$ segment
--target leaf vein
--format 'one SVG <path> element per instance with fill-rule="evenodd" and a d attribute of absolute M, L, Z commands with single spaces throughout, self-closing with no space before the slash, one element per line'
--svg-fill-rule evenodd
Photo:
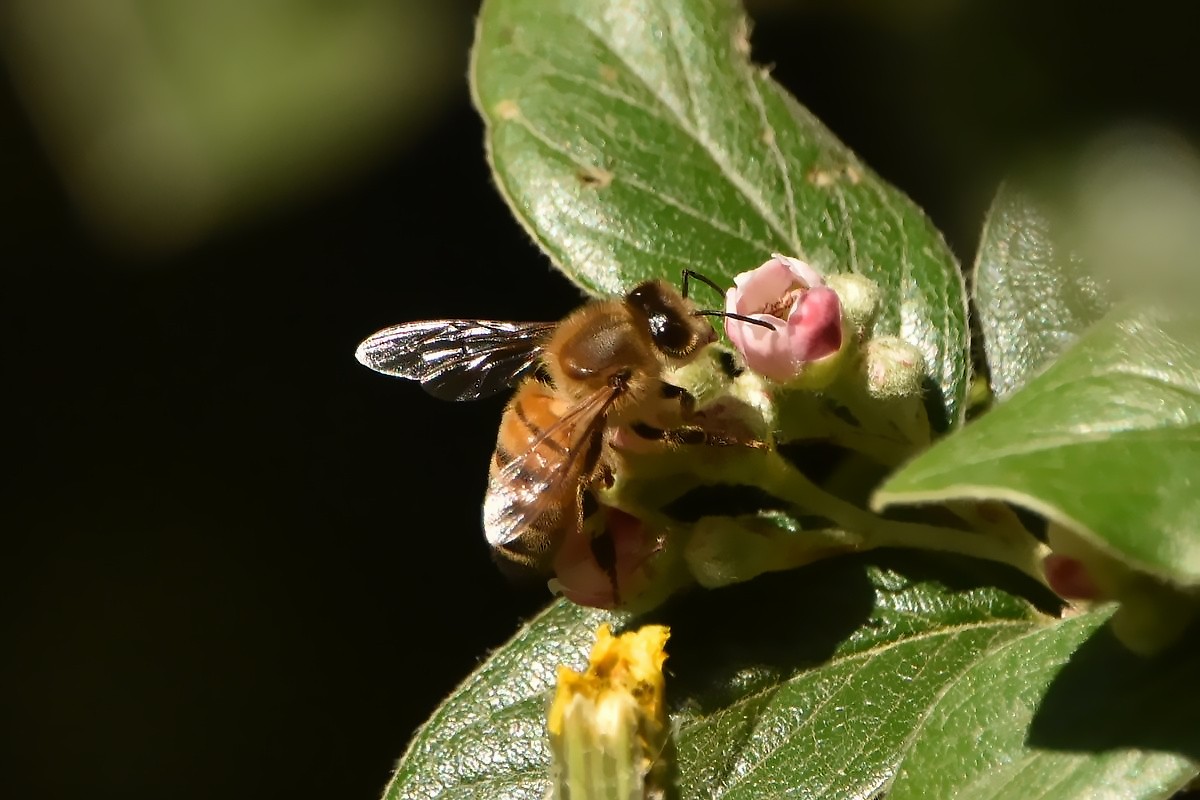
<path fill-rule="evenodd" d="M 772 212 L 764 197 L 732 166 L 716 143 L 702 132 L 700 127 L 692 125 L 682 110 L 676 108 L 641 74 L 633 66 L 601 32 L 591 27 L 585 19 L 575 18 L 608 53 L 620 62 L 630 74 L 637 78 L 655 99 L 674 116 L 674 120 L 682 131 L 697 144 L 725 179 L 750 205 L 782 241 L 787 242 L 791 246 L 798 247 L 798 242 L 792 241 L 782 223 Z"/>
<path fill-rule="evenodd" d="M 1013 627 L 1025 627 L 1033 624 L 1026 620 L 993 620 L 985 622 L 971 623 L 929 631 L 897 640 L 886 642 L 857 653 L 832 659 L 821 666 L 836 666 L 863 659 L 867 659 L 904 645 L 942 636 L 953 636 L 968 631 L 994 628 L 998 631 Z M 753 701 L 770 692 L 778 691 L 779 684 L 775 684 L 745 695 L 707 715 L 698 715 L 680 727 L 683 732 L 706 721 L 709 717 L 724 713 Z M 792 676 L 781 683 L 790 683 L 807 676 L 809 672 L 803 672 Z"/>
<path fill-rule="evenodd" d="M 798 215 L 793 185 L 787 160 L 784 156 L 778 144 L 775 128 L 770 121 L 766 106 L 754 72 L 753 65 L 745 65 L 741 71 L 751 91 L 751 100 L 759 115 L 763 128 L 763 134 L 774 161 L 778 169 L 784 190 L 791 231 L 790 243 L 794 246 L 798 246 L 799 240 L 797 223 Z"/>
<path fill-rule="evenodd" d="M 543 56 L 522 46 L 519 51 L 529 60 L 542 64 L 549 75 L 595 92 L 609 99 L 615 100 L 660 121 L 669 123 L 673 120 L 650 104 L 643 103 L 640 99 L 614 88 L 601 78 L 592 78 L 582 74 L 566 70 L 554 62 L 547 56 Z"/>
<path fill-rule="evenodd" d="M 851 270 L 857 274 L 862 274 L 857 249 L 857 242 L 854 234 L 848 206 L 842 190 L 837 186 L 835 181 L 833 188 L 833 195 L 842 219 L 840 226 L 843 230 L 847 244 Z"/>
<path fill-rule="evenodd" d="M 724 789 L 724 794 L 729 795 L 740 785 L 744 784 L 762 765 L 775 755 L 778 751 L 791 743 L 795 737 L 812 725 L 814 720 L 818 719 L 823 711 L 841 691 L 845 689 L 861 669 L 848 672 L 838 686 L 832 690 L 810 710 L 808 714 L 800 724 L 783 735 L 778 743 L 768 751 L 756 754 L 759 758 L 753 763 L 748 765 L 745 771 L 735 777 L 733 781 L 727 784 Z"/>
<path fill-rule="evenodd" d="M 1011 647 L 1015 646 L 1029 637 L 1040 633 L 1047 628 L 1039 625 L 1017 634 L 997 644 L 994 637 L 986 646 L 980 648 L 973 659 L 967 664 L 941 689 L 916 721 L 910 734 L 898 750 L 902 755 L 899 764 L 909 755 L 914 744 L 945 697 L 959 685 L 974 668 L 987 658 L 991 658 Z M 997 638 L 1001 632 L 997 631 Z"/>
<path fill-rule="evenodd" d="M 688 205 L 682 201 L 630 175 L 621 174 L 616 177 L 623 183 L 648 194 L 662 202 L 686 215 L 706 223 L 716 230 L 729 236 L 766 252 L 771 249 L 769 245 L 743 235 L 739 232 L 713 218 L 707 217 L 703 212 Z"/>
<path fill-rule="evenodd" d="M 909 682 L 915 683 L 927 669 L 954 640 L 948 637 L 931 653 L 926 656 L 924 662 Z M 858 746 L 852 757 L 847 758 L 846 761 L 853 763 L 856 759 L 865 749 L 867 743 L 864 738 L 858 742 Z M 828 794 L 830 790 L 834 788 L 837 775 L 831 775 L 829 780 L 821 789 L 819 793 L 823 795 Z M 896 706 L 892 705 L 887 707 L 883 720 L 879 721 L 878 726 L 883 727 L 885 721 L 890 718 L 896 710 Z M 864 664 L 860 667 L 859 672 L 867 668 L 868 664 Z"/>

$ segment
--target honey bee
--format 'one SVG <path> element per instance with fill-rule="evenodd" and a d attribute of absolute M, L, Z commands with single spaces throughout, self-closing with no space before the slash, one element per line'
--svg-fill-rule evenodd
<path fill-rule="evenodd" d="M 355 355 L 362 364 L 384 374 L 415 380 L 434 397 L 459 401 L 483 398 L 519 383 L 502 416 L 483 506 L 483 525 L 486 538 L 498 559 L 545 573 L 564 537 L 583 534 L 591 487 L 612 477 L 606 454 L 612 432 L 624 425 L 640 437 L 682 444 L 713 443 L 703 428 L 695 425 L 695 401 L 689 392 L 664 380 L 666 370 L 690 363 L 718 337 L 705 316 L 733 317 L 771 328 L 768 322 L 699 307 L 687 297 L 689 277 L 722 291 L 712 280 L 685 269 L 681 291 L 658 279 L 641 283 L 620 299 L 592 300 L 557 323 L 451 319 L 402 323 L 379 331 L 362 342 Z"/>

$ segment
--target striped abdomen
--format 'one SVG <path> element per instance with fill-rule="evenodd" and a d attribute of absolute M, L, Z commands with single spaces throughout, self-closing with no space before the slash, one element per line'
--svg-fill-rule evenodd
<path fill-rule="evenodd" d="M 563 536 L 578 528 L 580 523 L 579 497 L 581 480 L 586 458 L 572 457 L 571 449 L 574 430 L 570 427 L 552 428 L 571 407 L 571 402 L 556 395 L 551 387 L 531 379 L 523 382 L 506 408 L 499 428 L 496 447 L 490 467 L 488 491 L 484 504 L 484 527 L 489 542 L 499 555 L 526 567 L 545 570 Z M 504 537 L 499 514 L 506 520 L 521 518 L 521 532 L 514 538 Z M 564 468 L 575 474 L 559 474 Z"/>

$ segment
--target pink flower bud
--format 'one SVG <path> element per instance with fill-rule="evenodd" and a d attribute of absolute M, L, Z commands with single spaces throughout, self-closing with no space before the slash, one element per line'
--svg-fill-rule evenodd
<path fill-rule="evenodd" d="M 1096 600 L 1103 598 L 1103 591 L 1099 588 L 1083 562 L 1068 556 L 1052 553 L 1044 557 L 1043 568 L 1050 588 L 1064 598 L 1078 600 Z"/>
<path fill-rule="evenodd" d="M 843 331 L 840 302 L 837 293 L 825 286 L 821 275 L 809 265 L 795 258 L 777 255 L 759 267 L 734 277 L 735 287 L 727 291 L 725 310 L 769 323 L 775 330 L 732 318 L 725 318 L 726 333 L 751 370 L 777 382 L 787 382 L 802 374 L 807 364 L 837 353 L 842 347 Z"/>
<path fill-rule="evenodd" d="M 608 537 L 614 560 L 611 571 L 598 561 L 590 532 L 582 531 L 564 541 L 555 558 L 555 588 L 578 605 L 609 609 L 622 605 L 643 590 L 651 577 L 645 567 L 648 560 L 661 549 L 661 543 L 648 529 L 642 520 L 612 507 L 602 507 L 599 513 L 603 515 L 605 530 L 600 536 Z"/>

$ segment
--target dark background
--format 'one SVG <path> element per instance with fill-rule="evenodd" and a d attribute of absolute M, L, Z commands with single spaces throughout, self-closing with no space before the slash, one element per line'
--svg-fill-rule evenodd
<path fill-rule="evenodd" d="M 556 318 L 580 298 L 530 243 L 493 188 L 464 81 L 418 137 L 339 187 L 289 204 L 168 257 L 132 256 L 100 243 L 79 220 L 9 84 L 0 87 L 4 287 L 2 349 L 5 380 L 3 527 L 7 549 L 4 704 L 14 712 L 10 797 L 375 798 L 414 729 L 483 656 L 547 599 L 545 593 L 510 588 L 492 566 L 479 529 L 479 504 L 502 399 L 464 406 L 438 403 L 410 385 L 371 374 L 352 359 L 356 342 L 384 324 L 424 317 Z M 989 195 L 1006 167 L 1027 154 L 1126 119 L 1151 120 L 1195 138 L 1199 119 L 1191 21 L 1151 2 L 1110 14 L 1094 3 L 997 3 L 920 3 L 921 13 L 869 11 L 866 5 L 762 3 L 756 10 L 755 56 L 873 167 L 924 205 L 968 264 Z M 465 73 L 474 4 L 464 1 L 456 46 Z"/>

